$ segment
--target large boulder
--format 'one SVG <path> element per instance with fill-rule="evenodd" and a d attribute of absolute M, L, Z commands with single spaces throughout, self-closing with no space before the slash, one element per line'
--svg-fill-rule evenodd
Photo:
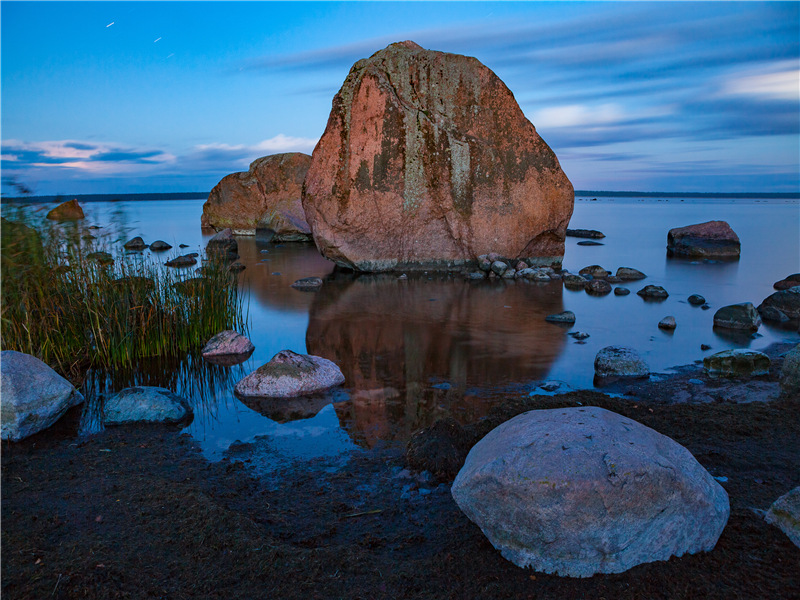
<path fill-rule="evenodd" d="M 780 377 L 781 395 L 790 398 L 800 398 L 800 343 L 796 347 L 785 355 Z"/>
<path fill-rule="evenodd" d="M 747 302 L 738 304 L 726 306 L 719 309 L 715 314 L 713 320 L 714 327 L 738 330 L 754 331 L 758 329 L 762 322 L 758 313 L 752 303 Z"/>
<path fill-rule="evenodd" d="M 785 290 L 777 291 L 766 298 L 758 307 L 758 311 L 765 319 L 774 313 L 775 309 L 791 320 L 800 320 L 800 283 L 797 285 Z M 773 318 L 769 320 L 777 320 Z"/>
<path fill-rule="evenodd" d="M 601 349 L 597 354 L 594 362 L 595 376 L 601 379 L 622 377 L 629 378 L 644 378 L 649 376 L 649 366 L 634 349 L 620 346 L 608 346 Z"/>
<path fill-rule="evenodd" d="M 83 402 L 83 396 L 67 381 L 46 364 L 34 356 L 11 350 L 7 350 L 0 352 L 0 373 L 2 393 L 2 401 L 0 405 L 0 438 L 4 440 L 19 441 L 51 426 L 71 407 Z"/>
<path fill-rule="evenodd" d="M 140 422 L 167 423 L 171 424 L 184 422 L 192 416 L 193 412 L 187 401 L 183 398 L 164 388 L 147 386 L 125 388 L 103 400 L 104 424 L 113 425 Z"/>
<path fill-rule="evenodd" d="M 669 438 L 637 422 L 599 407 L 574 408 L 527 411 L 493 430 L 472 448 L 452 487 L 452 495 L 463 512 L 480 527 L 494 547 L 516 565 L 563 576 L 588 577 L 596 573 L 620 573 L 636 565 L 713 549 L 729 517 L 729 500 L 725 491 L 685 448 Z"/>
<path fill-rule="evenodd" d="M 320 393 L 343 383 L 345 379 L 339 367 L 332 361 L 316 356 L 298 354 L 288 350 L 283 350 L 277 354 L 267 363 L 237 383 L 234 390 L 237 395 L 244 397 L 294 397 Z"/>
<path fill-rule="evenodd" d="M 411 41 L 395 43 L 354 65 L 337 95 L 324 133 L 315 149 L 304 186 L 303 205 L 319 251 L 339 265 L 365 271 L 456 268 L 492 251 L 505 259 L 524 259 L 527 264 L 561 264 L 566 227 L 573 209 L 574 192 L 555 155 L 522 112 L 508 87 L 489 69 L 474 58 L 423 49 Z"/>
<path fill-rule="evenodd" d="M 748 377 L 764 375 L 768 375 L 771 362 L 769 357 L 764 353 L 752 350 L 740 349 L 733 349 L 716 353 L 703 359 L 704 372 L 712 377 Z"/>
<path fill-rule="evenodd" d="M 672 229 L 668 232 L 667 251 L 669 256 L 717 259 L 737 259 L 740 255 L 740 240 L 727 222 L 723 221 L 710 221 L 708 222 Z"/>
<path fill-rule="evenodd" d="M 255 235 L 258 228 L 273 231 L 275 241 L 306 241 L 311 239 L 311 233 L 301 204 L 302 186 L 312 158 L 305 154 L 296 152 L 264 156 L 252 162 L 248 171 L 227 175 L 213 189 L 203 207 L 201 226 L 219 229 L 230 228 L 238 235 Z"/>
<path fill-rule="evenodd" d="M 767 512 L 765 518 L 767 522 L 776 526 L 782 530 L 797 547 L 800 547 L 800 485 L 786 493 L 775 501 Z"/>
<path fill-rule="evenodd" d="M 60 204 L 48 212 L 46 216 L 47 219 L 58 221 L 71 221 L 80 220 L 85 218 L 84 213 L 76 198 Z"/>

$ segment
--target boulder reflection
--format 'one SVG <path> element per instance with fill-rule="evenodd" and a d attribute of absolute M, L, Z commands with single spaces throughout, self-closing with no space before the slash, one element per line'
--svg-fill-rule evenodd
<path fill-rule="evenodd" d="M 561 282 L 541 283 L 522 281 L 466 281 L 454 276 L 440 275 L 399 278 L 395 275 L 351 275 L 338 272 L 327 278 L 312 302 L 306 340 L 308 353 L 330 359 L 341 367 L 352 395 L 349 401 L 335 404 L 339 419 L 357 443 L 371 448 L 379 440 L 407 439 L 410 433 L 448 415 L 465 422 L 483 416 L 502 388 L 544 378 L 565 344 L 565 331 L 544 321 L 545 315 L 563 311 Z"/>

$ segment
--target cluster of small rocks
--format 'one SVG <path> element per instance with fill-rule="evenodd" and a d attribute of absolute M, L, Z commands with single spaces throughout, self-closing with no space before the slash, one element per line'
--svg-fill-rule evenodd
<path fill-rule="evenodd" d="M 525 279 L 534 281 L 547 282 L 561 278 L 561 274 L 549 266 L 532 266 L 524 260 L 508 259 L 496 253 L 489 253 L 478 257 L 478 270 L 467 273 L 466 278 L 471 279 Z"/>

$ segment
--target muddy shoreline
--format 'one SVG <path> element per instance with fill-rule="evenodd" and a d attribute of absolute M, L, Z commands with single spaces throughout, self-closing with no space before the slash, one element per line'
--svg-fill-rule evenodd
<path fill-rule="evenodd" d="M 614 391 L 630 394 L 624 398 L 586 390 L 551 396 L 514 397 L 494 409 L 479 427 L 490 427 L 526 410 L 581 405 L 601 406 L 637 420 L 685 445 L 714 476 L 728 478 L 721 483 L 730 496 L 731 518 L 713 552 L 638 566 L 623 574 L 570 579 L 520 569 L 505 561 L 455 505 L 447 483 L 406 469 L 403 445 L 385 445 L 370 451 L 356 451 L 343 466 L 322 460 L 269 472 L 259 469 L 259 457 L 270 451 L 268 438 L 233 446 L 222 462 L 206 462 L 191 437 L 176 430 L 145 426 L 112 428 L 90 438 L 76 438 L 77 409 L 48 431 L 18 443 L 2 445 L 2 594 L 4 598 L 607 598 L 800 598 L 800 552 L 780 530 L 765 523 L 761 515 L 775 499 L 800 483 L 800 398 L 740 403 L 751 383 L 709 381 L 695 364 L 648 383 L 621 384 Z M 781 348 L 773 349 L 773 374 L 756 381 L 758 389 L 776 389 Z"/>

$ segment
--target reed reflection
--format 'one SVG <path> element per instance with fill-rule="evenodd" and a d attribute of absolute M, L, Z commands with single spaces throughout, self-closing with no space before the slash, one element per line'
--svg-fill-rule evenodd
<path fill-rule="evenodd" d="M 351 395 L 349 401 L 335 404 L 341 422 L 358 444 L 371 447 L 380 440 L 407 439 L 411 432 L 449 414 L 462 422 L 483 416 L 502 387 L 544 378 L 565 345 L 564 330 L 545 322 L 544 316 L 563 310 L 561 282 L 545 284 L 522 281 L 466 281 L 457 276 L 423 275 L 400 279 L 395 275 L 355 275 L 338 272 L 328 277 L 311 305 L 306 340 L 307 352 L 333 360 L 342 369 Z"/>

